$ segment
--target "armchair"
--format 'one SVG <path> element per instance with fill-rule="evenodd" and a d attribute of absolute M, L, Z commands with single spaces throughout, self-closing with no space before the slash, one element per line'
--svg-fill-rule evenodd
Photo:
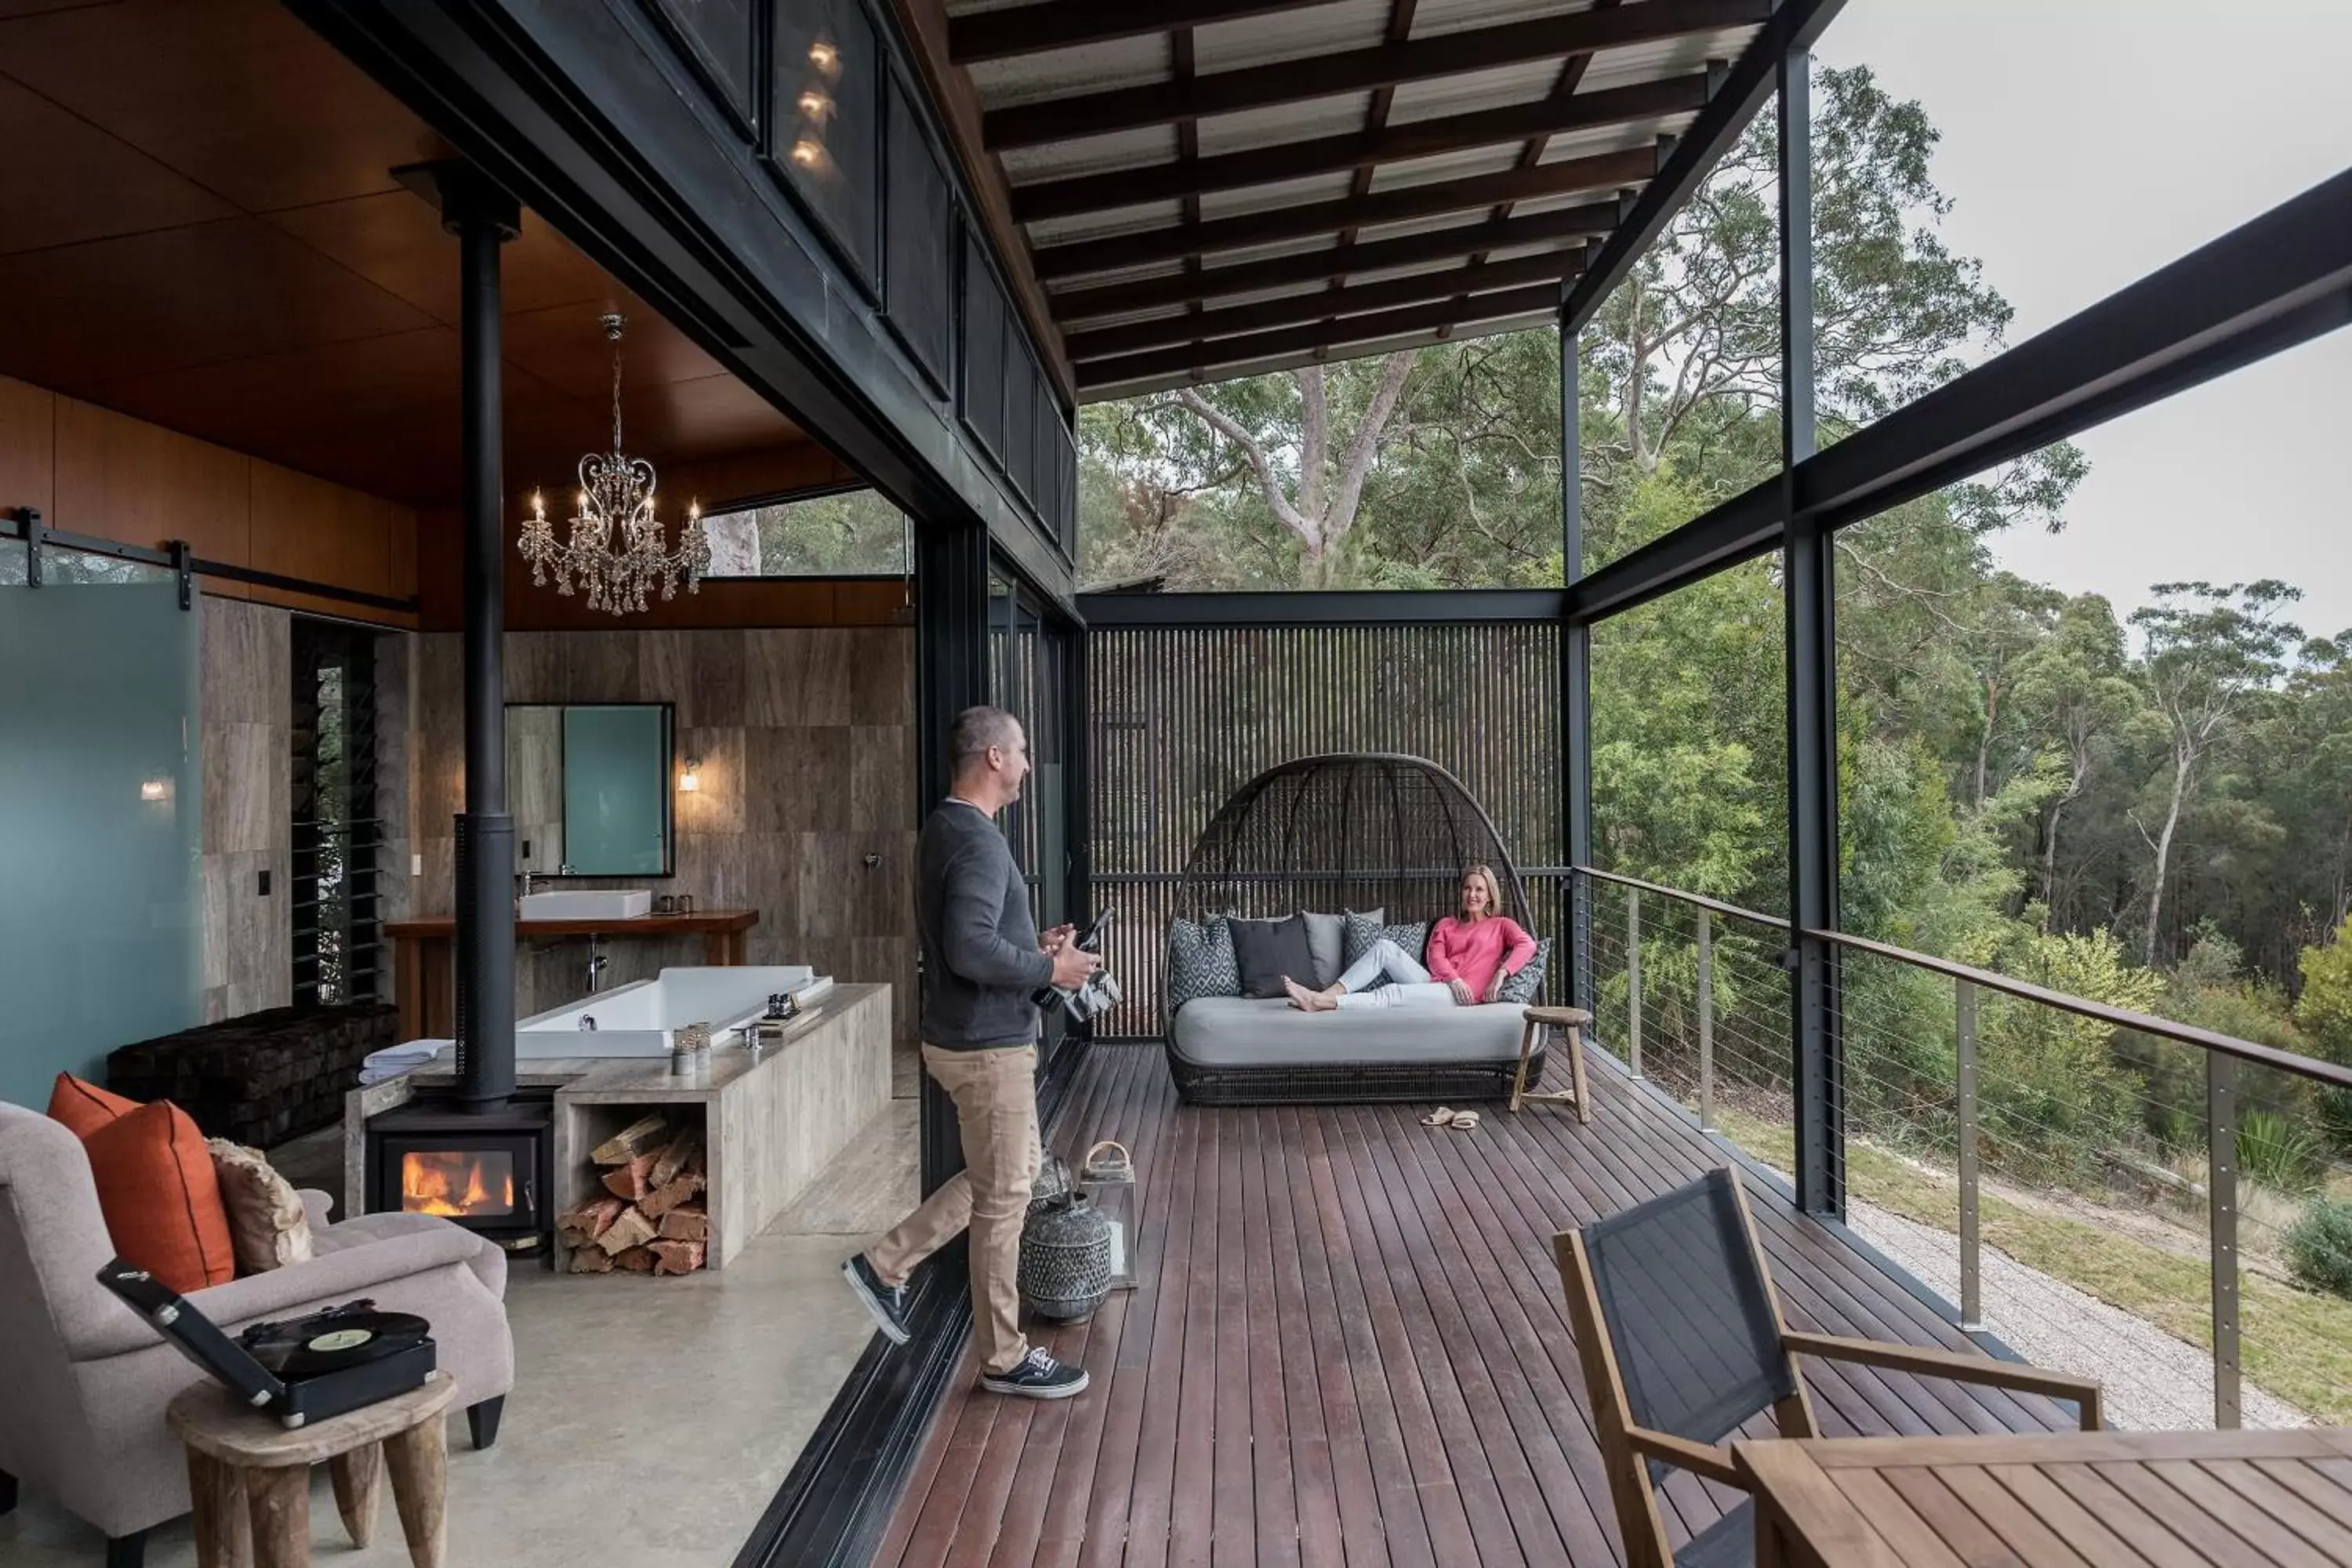
<path fill-rule="evenodd" d="M 1671 1550 L 1652 1484 L 1670 1467 L 1742 1490 L 1747 1489 L 1721 1439 L 1769 1405 L 1784 1437 L 1819 1435 L 1798 1355 L 1811 1355 L 2030 1392 L 2077 1403 L 2084 1431 L 2100 1426 L 2100 1385 L 2095 1381 L 1969 1353 L 1790 1331 L 1785 1325 L 1737 1173 L 1728 1166 L 1589 1226 L 1555 1237 L 1555 1247 L 1612 1499 L 1626 1542 L 1628 1568 L 1744 1568 L 1754 1560 L 1753 1505 L 1743 1502 L 1675 1552 Z"/>
<path fill-rule="evenodd" d="M 68 1130 L 37 1111 L 0 1102 L 0 1386 L 9 1390 L 9 1418 L 0 1422 L 0 1513 L 14 1506 L 20 1479 L 105 1532 L 110 1568 L 137 1568 L 148 1528 L 190 1510 L 184 1458 L 163 1415 L 172 1397 L 203 1375 L 95 1278 L 113 1253 L 81 1143 Z M 294 1315 L 367 1295 L 385 1309 L 415 1312 L 432 1321 L 442 1369 L 455 1379 L 478 1447 L 494 1439 L 498 1415 L 513 1379 L 513 1351 L 503 1304 L 506 1257 L 495 1245 L 433 1215 L 378 1214 L 326 1226 L 327 1195 L 303 1193 L 315 1228 L 313 1259 L 191 1293 L 186 1299 L 232 1335 L 252 1321 Z"/>

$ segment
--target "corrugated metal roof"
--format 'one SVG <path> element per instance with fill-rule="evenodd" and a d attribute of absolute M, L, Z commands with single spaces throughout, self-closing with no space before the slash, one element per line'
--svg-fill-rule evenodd
<path fill-rule="evenodd" d="M 1023 232 L 1033 249 L 1160 234 L 1167 239 L 1108 250 L 1174 249 L 1190 218 L 1224 227 L 1218 244 L 1286 226 L 1280 214 L 1333 205 L 1327 228 L 1204 253 L 1195 267 L 1170 255 L 1048 283 L 1048 300 L 1129 285 L 1117 313 L 1082 318 L 1085 331 L 1179 317 L 1192 308 L 1221 311 L 1325 290 L 1332 273 L 1312 258 L 1326 250 L 1347 285 L 1460 270 L 1474 251 L 1513 259 L 1559 252 L 1566 268 L 1600 237 L 1591 209 L 1648 176 L 1659 137 L 1682 134 L 1695 120 L 1685 96 L 1551 110 L 1569 57 L 1497 58 L 1528 44 L 1524 29 L 1448 47 L 1447 64 L 1467 50 L 1475 68 L 1435 76 L 1413 45 L 1557 18 L 1541 38 L 1626 35 L 1625 16 L 1659 0 L 1624 0 L 1610 22 L 1577 23 L 1594 0 L 1416 0 L 1400 79 L 1381 89 L 1334 76 L 1387 42 L 1399 0 L 1331 0 L 1192 28 L 1192 88 L 1177 88 L 1175 34 L 1118 37 L 967 64 L 984 114 L 1021 108 L 1028 123 L 1002 122 L 1007 145 L 993 153 L 1015 190 L 1056 184 Z M 1748 47 L 1762 0 L 1680 0 L 1660 26 L 1700 24 L 1704 29 L 1597 50 L 1575 79 L 1578 95 L 1693 77 Z M 1288 350 L 1292 327 L 1271 355 L 1253 356 L 1247 332 L 1202 353 L 1239 355 L 1218 376 L 1311 359 Z M 1551 165 L 1621 154 L 1617 167 L 1592 171 L 1596 187 L 1541 193 Z M 1358 342 L 1344 316 L 1329 331 L 1328 353 L 1341 357 L 1436 338 L 1435 331 Z M 1383 208 L 1421 206 L 1460 184 L 1465 205 L 1372 224 Z M 1221 160 L 1213 179 L 1188 184 L 1181 158 L 1188 141 L 1198 158 Z M 1022 0 L 949 0 L 952 17 L 1003 10 Z M 1623 117 L 1553 132 L 1559 120 L 1622 110 Z M 1058 137 L 1048 104 L 1080 102 Z M 1221 81 L 1230 73 L 1284 64 L 1296 69 Z M 1084 20 L 1072 0 L 1028 0 Z M 1369 164 L 1348 138 L 1363 138 L 1381 156 Z M 1530 143 L 1541 144 L 1536 166 L 1517 179 Z M 1502 329 L 1469 319 L 1454 337 Z M 1060 189 L 1057 182 L 1107 175 L 1095 185 Z M 1122 390 L 1089 383 L 1079 363 L 1087 397 Z M 1320 85 L 1339 90 L 1286 101 Z M 1192 104 L 1218 110 L 1177 119 Z"/>

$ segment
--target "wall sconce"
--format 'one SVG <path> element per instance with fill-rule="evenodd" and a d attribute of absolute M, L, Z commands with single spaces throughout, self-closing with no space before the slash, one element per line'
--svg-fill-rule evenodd
<path fill-rule="evenodd" d="M 821 37 L 812 42 L 808 53 L 809 61 L 819 70 L 830 78 L 839 69 L 839 58 L 836 47 L 830 40 Z"/>
<path fill-rule="evenodd" d="M 689 756 L 685 762 L 678 782 L 678 788 L 683 793 L 698 793 L 699 789 L 699 759 Z"/>
<path fill-rule="evenodd" d="M 168 799 L 170 795 L 170 781 L 166 779 L 150 779 L 142 782 L 140 788 L 140 798 L 145 802 L 161 802 Z"/>
<path fill-rule="evenodd" d="M 813 121 L 821 121 L 828 115 L 832 107 L 829 99 L 822 92 L 813 89 L 803 91 L 797 100 L 797 107 L 803 117 Z"/>
<path fill-rule="evenodd" d="M 814 169 L 820 165 L 824 158 L 824 151 L 820 143 L 808 138 L 801 138 L 794 142 L 790 152 L 790 157 L 796 165 L 805 168 Z"/>

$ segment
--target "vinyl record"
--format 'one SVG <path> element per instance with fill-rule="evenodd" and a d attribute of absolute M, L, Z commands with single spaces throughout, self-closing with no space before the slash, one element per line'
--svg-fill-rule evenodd
<path fill-rule="evenodd" d="M 295 1320 L 253 1325 L 241 1337 L 241 1342 L 263 1365 L 283 1380 L 307 1379 L 392 1354 L 423 1341 L 431 1331 L 425 1320 L 412 1314 L 373 1310 L 371 1303 L 359 1302 Z"/>

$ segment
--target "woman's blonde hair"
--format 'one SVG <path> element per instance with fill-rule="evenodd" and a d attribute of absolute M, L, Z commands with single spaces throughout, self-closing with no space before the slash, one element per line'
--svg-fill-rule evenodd
<path fill-rule="evenodd" d="M 1484 863 L 1474 863 L 1465 868 L 1460 880 L 1466 883 L 1473 876 L 1482 879 L 1487 894 L 1486 915 L 1490 916 L 1500 915 L 1501 894 L 1498 880 L 1491 867 Z M 1457 915 L 1465 911 L 1457 910 Z"/>

